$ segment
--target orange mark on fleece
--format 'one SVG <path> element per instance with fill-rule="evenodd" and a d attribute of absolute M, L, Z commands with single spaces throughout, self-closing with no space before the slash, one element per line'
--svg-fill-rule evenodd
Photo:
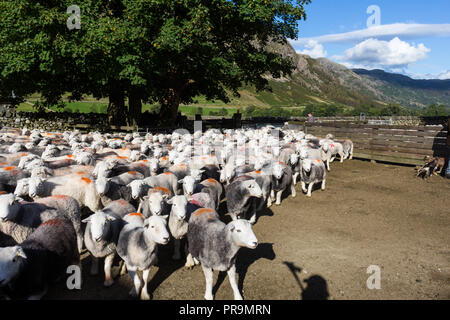
<path fill-rule="evenodd" d="M 138 216 L 144 219 L 145 218 L 143 214 L 138 212 L 133 212 L 135 213 L 130 213 L 129 216 Z"/>
<path fill-rule="evenodd" d="M 149 161 L 145 159 L 141 161 L 145 163 Z"/>
<path fill-rule="evenodd" d="M 53 226 L 61 224 L 61 220 L 57 219 L 53 219 L 49 220 L 41 224 L 40 226 Z"/>
<path fill-rule="evenodd" d="M 120 200 L 117 200 L 117 204 L 118 203 L 121 205 L 127 205 L 128 203 L 128 202 L 122 199 L 118 199 Z"/>
<path fill-rule="evenodd" d="M 217 183 L 217 181 L 215 179 L 211 178 L 210 178 L 205 181 L 212 183 Z"/>
<path fill-rule="evenodd" d="M 168 159 L 169 158 L 165 157 L 160 158 L 165 161 L 168 160 Z"/>
<path fill-rule="evenodd" d="M 254 171 L 254 173 L 259 174 L 261 174 L 261 171 L 257 170 L 258 171 Z"/>
<path fill-rule="evenodd" d="M 126 151 L 128 149 L 126 148 L 121 148 L 122 151 Z"/>
<path fill-rule="evenodd" d="M 74 157 L 73 155 L 67 155 L 66 157 L 70 159 Z"/>
<path fill-rule="evenodd" d="M 55 195 L 51 197 L 61 199 L 68 198 L 68 196 L 66 195 Z"/>
<path fill-rule="evenodd" d="M 212 213 L 214 212 L 214 210 L 210 208 L 202 208 L 197 210 L 192 214 L 195 216 L 199 216 L 203 214 Z"/>
<path fill-rule="evenodd" d="M 319 163 L 323 162 L 321 160 L 317 159 L 315 160 Z"/>
<path fill-rule="evenodd" d="M 20 156 L 21 157 L 27 156 L 29 154 L 27 153 L 21 153 Z"/>
<path fill-rule="evenodd" d="M 135 175 L 138 173 L 135 171 L 128 171 L 128 174 Z"/>
<path fill-rule="evenodd" d="M 11 171 L 15 169 L 17 167 L 13 166 L 10 166 L 2 168 L 6 171 Z"/>
<path fill-rule="evenodd" d="M 83 171 L 79 171 L 77 172 L 76 173 L 76 174 L 81 175 L 83 175 L 87 173 Z"/>
<path fill-rule="evenodd" d="M 0 191 L 0 195 L 7 194 L 7 192 L 5 191 Z"/>
<path fill-rule="evenodd" d="M 166 188 L 162 187 L 155 187 L 150 190 L 161 191 L 165 193 L 170 195 L 170 191 Z"/>
<path fill-rule="evenodd" d="M 280 160 L 279 164 L 284 165 L 285 163 L 281 161 Z"/>
<path fill-rule="evenodd" d="M 125 156 L 121 156 L 117 155 L 116 157 L 119 159 L 127 159 L 127 157 Z"/>
<path fill-rule="evenodd" d="M 89 184 L 92 182 L 89 178 L 83 177 L 82 176 L 81 180 Z"/>
<path fill-rule="evenodd" d="M 3 166 L 9 164 L 6 162 L 1 162 L 0 165 L 2 165 Z"/>

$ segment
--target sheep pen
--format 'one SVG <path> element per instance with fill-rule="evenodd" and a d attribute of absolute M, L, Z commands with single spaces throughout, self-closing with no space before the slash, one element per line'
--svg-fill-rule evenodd
<path fill-rule="evenodd" d="M 236 264 L 237 282 L 244 299 L 280 299 L 285 300 L 308 299 L 450 299 L 448 284 L 450 269 L 448 265 L 450 237 L 448 230 L 450 223 L 450 183 L 444 179 L 436 179 L 429 183 L 417 179 L 409 167 L 355 160 L 347 160 L 342 163 L 336 161 L 330 164 L 332 169 L 327 175 L 327 191 L 320 191 L 320 184 L 314 187 L 312 198 L 307 198 L 301 189 L 301 183 L 296 184 L 297 197 L 293 198 L 286 191 L 279 206 L 263 207 L 253 228 L 260 244 L 253 250 L 243 248 L 238 252 Z M 184 260 L 173 260 L 173 239 L 169 244 L 159 248 L 158 263 L 149 275 L 148 292 L 154 300 L 189 299 L 204 299 L 204 275 L 199 265 L 191 270 L 184 268 Z M 103 288 L 103 274 L 96 277 L 89 276 L 89 254 L 84 251 L 82 255 L 83 285 L 82 290 L 68 290 L 63 282 L 50 287 L 45 299 L 129 299 L 128 293 L 133 284 L 128 275 L 117 275 L 114 285 L 107 289 Z M 215 299 L 228 299 L 234 295 L 225 274 L 214 277 L 214 284 L 217 288 Z M 381 290 L 369 290 L 366 285 L 368 277 L 367 268 L 373 264 L 381 268 Z M 226 201 L 222 201 L 218 211 L 223 221 L 227 223 L 232 219 L 225 214 L 227 210 Z M 119 264 L 113 266 L 113 274 L 119 274 Z"/>

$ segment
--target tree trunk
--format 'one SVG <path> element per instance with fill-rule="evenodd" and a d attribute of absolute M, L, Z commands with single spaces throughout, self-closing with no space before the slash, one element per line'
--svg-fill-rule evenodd
<path fill-rule="evenodd" d="M 131 90 L 129 94 L 129 106 L 128 121 L 128 125 L 131 126 L 135 126 L 139 125 L 139 121 L 142 111 L 142 103 L 141 96 L 137 90 Z"/>
<path fill-rule="evenodd" d="M 180 91 L 170 88 L 167 93 L 165 97 L 160 101 L 161 105 L 160 114 L 160 120 L 162 125 L 169 126 L 176 126 L 177 117 L 178 109 L 180 102 Z"/>
<path fill-rule="evenodd" d="M 116 86 L 112 88 L 109 97 L 109 103 L 107 111 L 108 115 L 108 121 L 109 125 L 122 126 L 126 124 L 127 114 L 125 106 L 125 97 L 123 89 Z"/>

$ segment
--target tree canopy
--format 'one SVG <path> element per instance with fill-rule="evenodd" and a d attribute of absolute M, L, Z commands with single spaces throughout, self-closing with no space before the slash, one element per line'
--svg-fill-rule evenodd
<path fill-rule="evenodd" d="M 0 96 L 8 96 L 13 89 L 18 98 L 39 91 L 49 104 L 56 103 L 64 93 L 70 93 L 71 99 L 78 100 L 86 93 L 98 98 L 109 97 L 108 112 L 111 124 L 135 123 L 141 111 L 142 101 L 161 103 L 160 118 L 171 124 L 175 122 L 179 103 L 192 103 L 193 98 L 201 94 L 210 99 L 219 99 L 228 103 L 230 93 L 238 96 L 238 89 L 244 85 L 254 85 L 257 90 L 269 90 L 267 75 L 276 78 L 290 73 L 294 69 L 293 61 L 272 49 L 271 43 L 285 43 L 287 38 L 296 39 L 299 31 L 298 21 L 306 17 L 304 6 L 311 0 L 108 0 L 77 0 L 76 4 L 80 9 L 80 29 L 69 29 L 66 24 L 69 16 L 66 9 L 73 4 L 72 0 L 12 0 L 0 2 Z M 128 108 L 124 103 L 128 98 Z"/>

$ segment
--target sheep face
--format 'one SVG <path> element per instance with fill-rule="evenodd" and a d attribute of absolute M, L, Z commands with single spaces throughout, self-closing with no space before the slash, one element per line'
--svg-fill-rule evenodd
<path fill-rule="evenodd" d="M 241 219 L 230 222 L 230 229 L 233 242 L 237 245 L 241 247 L 246 247 L 251 249 L 255 249 L 258 245 L 258 241 L 252 229 L 250 222 L 246 220 Z"/>
<path fill-rule="evenodd" d="M 183 187 L 184 195 L 186 196 L 190 196 L 194 194 L 195 185 L 196 183 L 196 179 L 192 176 L 187 176 L 180 180 L 179 179 L 179 183 L 182 183 Z"/>
<path fill-rule="evenodd" d="M 156 173 L 159 169 L 159 163 L 157 159 L 152 158 L 152 159 L 149 160 L 149 163 L 150 171 L 153 175 L 156 174 Z"/>
<path fill-rule="evenodd" d="M 108 232 L 109 231 L 110 223 L 115 220 L 115 218 L 100 211 L 95 213 L 82 221 L 85 223 L 90 222 L 90 231 L 92 239 L 98 242 L 104 239 Z"/>
<path fill-rule="evenodd" d="M 242 184 L 243 188 L 247 189 L 251 197 L 261 198 L 262 196 L 262 191 L 258 184 L 257 184 L 255 180 L 250 180 L 246 181 L 243 181 Z"/>
<path fill-rule="evenodd" d="M 186 208 L 188 201 L 186 197 L 187 196 L 180 195 L 176 196 L 175 196 L 167 201 L 167 203 L 172 205 L 171 210 L 175 215 L 175 217 L 179 220 L 184 220 L 186 217 Z"/>
<path fill-rule="evenodd" d="M 5 195 L 0 195 L 0 218 L 2 221 L 6 221 L 14 219 L 16 215 L 20 208 L 20 206 L 15 195 L 13 194 L 3 194 Z"/>
<path fill-rule="evenodd" d="M 291 165 L 296 165 L 298 163 L 299 159 L 299 155 L 295 153 L 294 153 L 290 155 L 290 161 Z"/>
<path fill-rule="evenodd" d="M 311 171 L 312 161 L 309 159 L 304 159 L 302 162 L 302 167 L 305 172 L 309 172 Z"/>
<path fill-rule="evenodd" d="M 149 207 L 150 212 L 154 215 L 160 215 L 163 211 L 165 199 L 168 197 L 165 193 L 164 195 L 158 192 L 153 192 L 149 195 L 148 199 Z"/>
<path fill-rule="evenodd" d="M 222 183 L 223 183 L 227 182 L 228 184 L 235 175 L 235 167 L 232 165 L 227 165 L 221 170 L 220 179 Z"/>
<path fill-rule="evenodd" d="M 99 177 L 95 182 L 95 186 L 97 193 L 101 196 L 103 196 L 108 192 L 110 185 L 109 179 L 104 177 Z"/>
<path fill-rule="evenodd" d="M 273 176 L 278 180 L 280 180 L 283 176 L 284 175 L 283 166 L 281 164 L 277 163 L 273 166 Z"/>
<path fill-rule="evenodd" d="M 29 192 L 29 178 L 24 178 L 19 180 L 18 179 L 17 184 L 14 193 L 17 196 L 21 197 L 28 196 Z"/>
<path fill-rule="evenodd" d="M 145 220 L 144 225 L 151 239 L 155 242 L 159 244 L 166 245 L 169 241 L 170 237 L 169 233 L 167 229 L 167 220 L 168 216 L 167 215 L 163 216 L 152 216 Z"/>
<path fill-rule="evenodd" d="M 131 182 L 127 186 L 131 188 L 131 195 L 133 199 L 138 199 L 143 196 L 145 192 L 144 187 L 145 183 L 141 180 L 135 180 Z"/>
<path fill-rule="evenodd" d="M 194 178 L 196 182 L 200 182 L 201 180 L 202 175 L 205 171 L 206 170 L 195 169 L 191 169 L 190 175 Z"/>
<path fill-rule="evenodd" d="M 0 287 L 3 287 L 7 285 L 16 278 L 19 274 L 22 268 L 25 259 L 27 259 L 26 255 L 23 250 L 20 246 L 10 247 L 0 248 Z"/>
<path fill-rule="evenodd" d="M 32 198 L 39 196 L 40 193 L 41 195 L 41 190 L 43 189 L 44 185 L 44 181 L 41 177 L 37 176 L 30 178 L 29 183 L 29 196 Z"/>

